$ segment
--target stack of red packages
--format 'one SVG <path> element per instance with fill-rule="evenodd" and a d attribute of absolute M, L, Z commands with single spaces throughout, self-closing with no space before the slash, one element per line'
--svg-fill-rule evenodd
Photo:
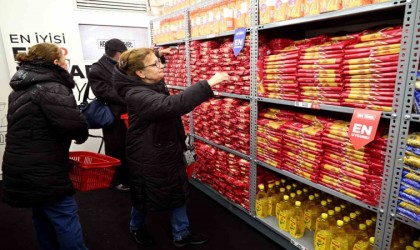
<path fill-rule="evenodd" d="M 196 175 L 199 180 L 210 185 L 223 196 L 249 210 L 249 170 L 250 166 L 249 162 L 234 155 L 200 142 L 196 142 L 198 161 L 196 165 Z"/>
<path fill-rule="evenodd" d="M 365 193 L 365 202 L 371 204 L 379 204 L 380 196 L 382 181 L 383 171 L 385 162 L 387 142 L 388 140 L 388 133 L 386 129 L 382 129 L 377 132 L 374 142 L 368 144 L 365 148 L 366 152 L 368 152 L 370 156 L 370 175 L 367 179 L 366 187 L 369 187 Z"/>
<path fill-rule="evenodd" d="M 203 42 L 199 41 L 192 41 L 190 44 L 190 58 L 191 76 L 192 84 L 194 84 L 201 80 L 209 79 L 212 75 L 208 74 L 208 71 L 211 70 L 211 66 L 214 66 L 215 61 L 211 59 L 210 54 L 218 54 L 219 43 L 216 41 L 207 41 Z"/>
<path fill-rule="evenodd" d="M 299 97 L 298 92 L 298 84 L 296 79 L 297 67 L 300 49 L 294 46 L 290 46 L 279 50 L 273 50 L 269 56 L 265 56 L 259 68 L 260 73 L 259 90 L 259 96 L 276 99 L 293 100 L 298 100 Z M 280 38 L 275 40 L 281 40 Z M 286 41 L 290 40 L 285 39 Z"/>
<path fill-rule="evenodd" d="M 402 28 L 400 27 L 392 27 L 360 36 L 359 43 L 348 46 L 345 50 L 344 61 L 343 65 L 344 69 L 344 75 L 345 89 L 342 95 L 342 102 L 343 106 L 349 106 L 359 108 L 366 108 L 375 110 L 390 111 L 392 106 L 397 69 L 400 47 Z"/>
<path fill-rule="evenodd" d="M 189 114 L 186 114 L 181 117 L 184 127 L 186 134 L 190 133 L 189 132 Z M 170 94 L 172 95 L 179 94 L 181 91 L 173 89 L 169 89 Z"/>
<path fill-rule="evenodd" d="M 186 59 L 185 49 L 185 45 L 179 45 L 177 49 L 173 49 L 171 50 L 173 54 L 171 55 L 167 55 L 165 56 L 166 60 L 165 69 L 165 81 L 168 85 L 181 86 L 187 86 L 186 67 L 185 61 Z"/>
<path fill-rule="evenodd" d="M 349 122 L 339 120 L 325 124 L 323 137 L 324 155 L 321 166 L 321 172 L 319 178 L 319 183 L 352 197 L 372 205 L 377 205 L 380 192 L 381 180 L 381 173 L 377 168 L 384 169 L 378 166 L 382 163 L 383 166 L 385 152 L 382 150 L 386 149 L 386 138 L 376 137 L 374 142 L 359 150 L 355 150 L 349 139 L 348 134 Z M 375 161 L 375 167 L 372 166 Z"/>
<path fill-rule="evenodd" d="M 238 99 L 228 98 L 216 98 L 202 104 L 194 111 L 194 118 L 195 130 L 197 134 L 220 145 L 223 145 L 231 149 L 235 150 L 244 154 L 249 155 L 249 149 L 250 137 L 249 133 L 250 113 L 250 106 L 249 102 L 242 101 Z"/>
<path fill-rule="evenodd" d="M 264 111 L 259 112 L 259 118 L 257 122 L 258 129 L 257 132 L 257 157 L 259 160 L 277 168 L 281 168 L 282 156 L 282 135 L 281 128 L 284 123 L 288 120 L 293 120 L 294 114 L 295 113 L 287 111 L 271 108 Z"/>
<path fill-rule="evenodd" d="M 317 182 L 318 173 L 322 157 L 322 142 L 321 138 L 322 132 L 322 128 L 321 124 L 313 119 L 315 116 L 296 114 L 296 121 L 293 121 L 285 123 L 282 128 L 283 136 L 283 163 L 282 167 L 286 170 L 300 176 L 313 182 Z M 309 122 L 303 122 L 306 118 Z"/>
<path fill-rule="evenodd" d="M 211 68 L 208 72 L 208 74 L 212 75 L 218 72 L 224 72 L 228 73 L 230 77 L 230 81 L 227 81 L 222 84 L 217 85 L 215 89 L 223 92 L 247 95 L 251 94 L 250 93 L 250 38 L 251 37 L 247 36 L 244 43 L 244 46 L 240 53 L 235 57 L 233 50 L 232 38 L 228 38 L 224 39 L 218 51 L 218 53 L 210 55 L 211 59 L 215 62 L 214 63 Z"/>
<path fill-rule="evenodd" d="M 244 47 L 239 54 L 235 57 L 232 47 L 232 38 L 225 38 L 221 44 L 215 41 L 197 42 L 191 43 L 191 72 L 193 84 L 200 80 L 209 79 L 217 72 L 225 72 L 229 74 L 230 80 L 215 86 L 212 88 L 217 91 L 238 94 L 249 95 L 250 91 L 250 37 L 247 36 L 244 43 Z"/>
<path fill-rule="evenodd" d="M 343 48 L 353 41 L 354 39 L 351 38 L 347 40 L 338 40 L 330 37 L 330 40 L 322 44 L 312 46 L 302 50 L 300 57 L 298 75 L 297 73 L 300 91 L 300 100 L 305 102 L 329 104 L 330 105 L 340 105 L 341 99 L 341 94 L 343 87 L 342 65 L 343 59 Z"/>

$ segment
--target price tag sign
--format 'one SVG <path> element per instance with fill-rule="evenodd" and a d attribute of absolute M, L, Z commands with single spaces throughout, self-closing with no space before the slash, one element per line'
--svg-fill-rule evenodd
<path fill-rule="evenodd" d="M 309 250 L 309 249 L 300 244 L 293 239 L 291 239 L 291 243 L 299 249 L 304 250 Z"/>
<path fill-rule="evenodd" d="M 247 29 L 245 28 L 239 28 L 235 30 L 235 31 L 233 43 L 233 50 L 235 57 L 238 56 L 238 55 L 243 48 L 244 46 L 245 38 Z"/>
<path fill-rule="evenodd" d="M 360 149 L 366 145 L 370 142 L 374 140 L 382 112 L 380 111 L 376 111 L 360 109 L 355 109 L 352 118 L 350 125 L 348 135 L 349 133 L 349 138 L 353 145 L 356 150 Z"/>
<path fill-rule="evenodd" d="M 217 96 L 219 95 L 219 92 L 215 91 L 213 91 L 214 95 Z"/>

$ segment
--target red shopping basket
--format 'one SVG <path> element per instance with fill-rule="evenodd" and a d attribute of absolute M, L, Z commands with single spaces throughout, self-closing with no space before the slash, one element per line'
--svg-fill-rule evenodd
<path fill-rule="evenodd" d="M 72 181 L 75 189 L 81 191 L 86 191 L 110 187 L 111 181 L 115 172 L 115 168 L 121 164 L 120 160 L 101 154 L 91 152 L 83 151 L 76 151 L 74 152 L 70 152 L 69 156 L 70 160 L 74 163 L 74 167 L 70 171 L 70 178 Z"/>

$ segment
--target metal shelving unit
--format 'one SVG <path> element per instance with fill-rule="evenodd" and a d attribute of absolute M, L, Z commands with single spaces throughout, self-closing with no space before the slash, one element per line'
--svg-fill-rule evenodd
<path fill-rule="evenodd" d="M 181 39 L 179 40 L 175 40 L 162 43 L 158 43 L 155 45 L 160 46 L 164 46 L 174 44 L 181 44 L 185 43 L 185 40 Z"/>
<path fill-rule="evenodd" d="M 195 179 L 191 180 L 192 184 L 266 235 L 287 249 L 291 249 L 295 246 L 300 249 L 313 249 L 312 238 L 308 241 L 304 239 L 296 240 L 286 233 L 279 231 L 273 218 L 260 219 L 255 216 L 256 184 L 257 167 L 262 167 L 270 170 L 362 207 L 371 211 L 377 212 L 377 219 L 375 237 L 375 249 L 390 249 L 395 220 L 420 230 L 420 224 L 397 213 L 396 210 L 405 149 L 410 122 L 416 125 L 420 122 L 420 115 L 411 113 L 416 71 L 418 67 L 419 44 L 420 8 L 419 0 L 396 0 L 343 10 L 263 25 L 258 25 L 258 0 L 251 0 L 251 26 L 248 30 L 251 44 L 250 51 L 250 60 L 251 68 L 250 77 L 251 87 L 249 96 L 218 92 L 214 92 L 216 96 L 230 97 L 250 101 L 251 112 L 250 119 L 250 155 L 246 155 L 201 137 L 195 134 L 192 113 L 190 113 L 190 132 L 194 138 L 250 161 L 250 184 L 249 191 L 250 211 L 246 211 L 240 206 L 229 201 L 211 188 Z M 321 104 L 317 105 L 312 103 L 283 100 L 259 97 L 257 90 L 257 76 L 256 67 L 258 56 L 258 33 L 277 28 L 288 29 L 293 26 L 302 27 L 309 30 L 311 25 L 341 20 L 349 20 L 354 17 L 363 20 L 369 20 L 372 15 L 390 14 L 394 12 L 402 13 L 403 19 L 403 31 L 397 76 L 392 112 L 383 112 L 382 117 L 390 122 L 386 161 L 381 189 L 380 205 L 375 207 L 289 172 L 278 169 L 266 163 L 257 160 L 257 133 L 258 103 L 268 103 L 294 107 L 302 109 L 320 110 L 345 114 L 350 114 L 354 113 L 354 108 Z M 177 42 L 185 43 L 187 52 L 187 66 L 190 61 L 189 42 L 195 40 L 203 40 L 233 35 L 234 31 L 192 38 L 190 36 L 189 11 L 215 2 L 215 0 L 205 2 L 185 9 L 186 38 Z M 190 67 L 188 67 L 188 86 L 192 85 Z M 167 87 L 184 91 L 185 87 L 172 86 Z M 348 21 L 344 25 L 350 25 Z"/>

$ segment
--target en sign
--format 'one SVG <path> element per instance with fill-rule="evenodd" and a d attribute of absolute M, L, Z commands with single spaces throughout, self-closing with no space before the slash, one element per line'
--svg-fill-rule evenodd
<path fill-rule="evenodd" d="M 376 111 L 360 109 L 355 109 L 350 125 L 349 132 L 349 137 L 355 149 L 357 150 L 361 148 L 370 142 L 374 140 L 382 112 L 380 111 Z"/>
<path fill-rule="evenodd" d="M 235 30 L 233 45 L 233 51 L 235 56 L 239 56 L 238 55 L 242 49 L 243 49 L 245 40 L 246 32 L 247 29 L 245 28 L 239 28 Z"/>

